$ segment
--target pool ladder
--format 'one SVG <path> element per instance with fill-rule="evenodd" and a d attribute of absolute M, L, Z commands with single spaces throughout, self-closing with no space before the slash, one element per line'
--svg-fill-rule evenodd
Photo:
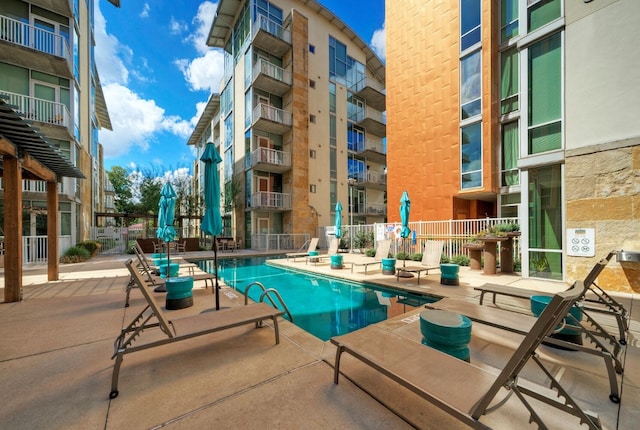
<path fill-rule="evenodd" d="M 246 289 L 244 294 L 245 298 L 245 305 L 248 305 L 249 291 L 256 284 L 262 291 L 259 300 L 260 302 L 264 302 L 265 297 L 275 309 L 280 309 L 275 302 L 272 296 L 273 294 L 282 307 L 282 311 L 289 316 L 289 321 L 293 323 L 293 317 L 287 306 L 279 293 L 276 289 L 272 288 L 267 289 L 263 284 L 257 281 L 254 281 L 248 285 Z"/>

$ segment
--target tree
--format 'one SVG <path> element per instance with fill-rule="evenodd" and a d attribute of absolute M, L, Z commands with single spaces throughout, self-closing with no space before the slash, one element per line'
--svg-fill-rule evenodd
<path fill-rule="evenodd" d="M 140 202 L 137 206 L 138 213 L 153 214 L 157 214 L 159 209 L 160 194 L 162 186 L 161 182 L 156 178 L 144 177 L 140 186 Z"/>
<path fill-rule="evenodd" d="M 124 168 L 120 166 L 113 166 L 110 171 L 107 171 L 108 178 L 114 188 L 115 195 L 114 198 L 114 203 L 116 211 L 122 213 L 129 213 L 133 211 L 134 207 L 132 199 L 133 195 L 132 192 L 132 184 L 129 172 Z"/>

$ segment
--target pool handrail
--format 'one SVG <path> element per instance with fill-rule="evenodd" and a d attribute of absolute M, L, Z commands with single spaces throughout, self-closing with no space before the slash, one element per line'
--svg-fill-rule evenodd
<path fill-rule="evenodd" d="M 246 306 L 248 304 L 249 294 L 249 289 L 255 285 L 258 285 L 263 291 L 260 296 L 259 302 L 263 302 L 265 297 L 269 300 L 270 303 L 273 307 L 278 308 L 276 304 L 270 294 L 273 293 L 277 298 L 279 302 L 282 306 L 284 313 L 289 316 L 289 321 L 293 323 L 294 321 L 293 316 L 279 293 L 276 289 L 272 288 L 267 289 L 262 283 L 258 281 L 254 281 L 247 286 L 244 293 L 245 299 L 244 301 Z"/>

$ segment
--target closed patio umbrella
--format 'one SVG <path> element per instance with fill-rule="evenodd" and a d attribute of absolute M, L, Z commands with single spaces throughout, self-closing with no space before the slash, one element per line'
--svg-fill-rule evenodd
<path fill-rule="evenodd" d="M 406 239 L 410 236 L 411 232 L 408 226 L 409 221 L 410 209 L 410 200 L 407 191 L 405 190 L 402 195 L 400 200 L 401 204 L 400 206 L 401 228 L 400 235 L 403 239 L 403 243 L 406 253 L 406 247 L 405 243 Z M 403 260 L 403 268 L 406 264 L 406 260 Z"/>
<path fill-rule="evenodd" d="M 177 234 L 173 225 L 175 216 L 175 200 L 177 196 L 173 188 L 169 182 L 164 184 L 161 190 L 159 204 L 157 237 L 167 243 L 167 278 L 170 278 L 170 250 L 169 243 L 174 240 Z M 166 292 L 164 285 L 157 287 L 154 291 L 159 292 Z"/>
<path fill-rule="evenodd" d="M 342 223 L 341 218 L 342 206 L 339 200 L 336 204 L 335 211 L 335 237 L 339 239 L 342 238 L 343 234 L 342 229 Z"/>
<path fill-rule="evenodd" d="M 204 192 L 206 210 L 203 217 L 201 229 L 203 233 L 208 234 L 213 236 L 214 263 L 215 269 L 215 289 L 216 310 L 219 310 L 219 290 L 218 277 L 217 254 L 217 242 L 216 237 L 222 233 L 223 226 L 220 208 L 220 184 L 217 166 L 222 160 L 213 143 L 208 142 L 204 152 L 200 159 L 204 164 L 205 171 L 204 180 L 205 194 Z"/>

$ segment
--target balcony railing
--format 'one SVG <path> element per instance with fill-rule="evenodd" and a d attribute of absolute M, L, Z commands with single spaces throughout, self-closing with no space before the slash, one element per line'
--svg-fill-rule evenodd
<path fill-rule="evenodd" d="M 359 142 L 355 145 L 355 152 L 359 152 L 372 151 L 377 152 L 382 154 L 386 154 L 386 147 L 381 140 L 367 138 L 363 141 Z"/>
<path fill-rule="evenodd" d="M 356 122 L 361 122 L 367 119 L 369 119 L 386 125 L 386 116 L 380 111 L 374 109 L 367 107 L 359 110 L 351 115 L 349 119 Z"/>
<path fill-rule="evenodd" d="M 292 76 L 291 72 L 280 67 L 265 60 L 261 59 L 253 66 L 252 75 L 247 77 L 245 84 L 245 88 L 252 84 L 260 88 L 262 88 L 272 93 L 281 95 L 291 87 L 292 83 Z"/>
<path fill-rule="evenodd" d="M 252 125 L 262 120 L 274 123 L 270 128 L 267 124 L 265 130 L 271 132 L 278 134 L 281 134 L 292 126 L 292 114 L 289 112 L 260 102 L 254 109 L 252 115 Z"/>
<path fill-rule="evenodd" d="M 284 41 L 289 44 L 291 43 L 291 35 L 290 31 L 263 15 L 259 15 L 256 19 L 253 30 L 253 36 L 255 36 L 259 30 L 263 30 L 280 39 Z"/>
<path fill-rule="evenodd" d="M 64 104 L 53 102 L 46 100 L 0 90 L 0 94 L 6 95 L 10 98 L 8 103 L 18 107 L 17 112 L 26 119 L 37 121 L 45 123 L 63 126 L 71 131 L 71 118 L 69 110 Z"/>
<path fill-rule="evenodd" d="M 253 167 L 259 164 L 268 164 L 276 166 L 287 167 L 285 168 L 291 167 L 291 154 L 280 150 L 259 147 L 252 152 L 248 160 L 248 167 Z"/>
<path fill-rule="evenodd" d="M 71 64 L 71 58 L 70 51 L 67 39 L 61 35 L 22 22 L 5 16 L 0 16 L 0 39 L 25 47 L 66 59 L 69 64 Z"/>
<path fill-rule="evenodd" d="M 251 208 L 253 209 L 290 210 L 292 206 L 292 201 L 291 194 L 280 193 L 276 192 L 256 192 L 251 197 Z"/>
<path fill-rule="evenodd" d="M 361 172 L 356 175 L 356 179 L 359 184 L 373 184 L 386 185 L 387 181 L 387 175 L 383 173 L 373 172 Z"/>
<path fill-rule="evenodd" d="M 47 193 L 47 182 L 38 180 L 22 180 L 22 192 L 37 193 Z M 4 190 L 4 185 L 3 178 L 0 178 L 0 190 Z M 58 193 L 62 192 L 61 191 L 62 183 L 58 183 L 57 188 L 58 188 Z"/>
<path fill-rule="evenodd" d="M 374 79 L 365 77 L 351 86 L 350 89 L 351 91 L 356 93 L 361 91 L 365 88 L 369 87 L 383 94 L 387 93 L 386 92 L 383 84 Z"/>

